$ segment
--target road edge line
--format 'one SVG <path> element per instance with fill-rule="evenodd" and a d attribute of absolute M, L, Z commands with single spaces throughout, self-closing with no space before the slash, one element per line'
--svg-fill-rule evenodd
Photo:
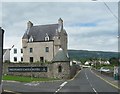
<path fill-rule="evenodd" d="M 92 74 L 93 73 L 98 77 L 107 83 L 116 88 L 120 90 L 120 88 L 117 86 L 113 84 L 109 81 L 96 74 L 96 73 L 91 70 Z"/>
<path fill-rule="evenodd" d="M 74 80 L 81 71 L 80 69 L 75 76 L 69 80 L 67 81 L 71 81 Z"/>
<path fill-rule="evenodd" d="M 7 90 L 3 90 L 3 92 L 7 92 L 16 94 L 20 94 L 22 93 L 18 93 L 13 91 Z"/>

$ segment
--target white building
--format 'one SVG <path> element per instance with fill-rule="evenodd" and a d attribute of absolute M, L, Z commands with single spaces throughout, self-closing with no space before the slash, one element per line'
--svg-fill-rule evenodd
<path fill-rule="evenodd" d="M 86 61 L 85 64 L 85 65 L 89 65 L 91 62 L 90 61 Z"/>
<path fill-rule="evenodd" d="M 13 45 L 10 51 L 10 62 L 18 63 L 23 61 L 23 54 L 22 45 L 22 41 L 18 42 L 17 44 Z"/>

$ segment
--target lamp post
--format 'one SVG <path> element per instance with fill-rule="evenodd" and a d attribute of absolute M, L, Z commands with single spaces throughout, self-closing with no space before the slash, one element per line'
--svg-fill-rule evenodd
<path fill-rule="evenodd" d="M 0 94 L 2 93 L 2 76 L 3 64 L 3 37 L 4 31 L 0 26 Z"/>

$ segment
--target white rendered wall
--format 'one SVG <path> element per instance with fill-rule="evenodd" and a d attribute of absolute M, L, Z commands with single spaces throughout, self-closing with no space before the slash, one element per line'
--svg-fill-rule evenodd
<path fill-rule="evenodd" d="M 22 43 L 21 41 L 16 44 L 14 45 L 13 43 L 14 47 L 11 48 L 10 53 L 10 62 L 12 62 L 17 63 L 21 62 L 21 57 L 23 57 L 23 53 L 21 53 Z M 17 57 L 17 61 L 15 62 L 14 61 L 14 57 Z M 17 49 L 17 53 L 15 55 L 14 50 L 15 49 Z"/>

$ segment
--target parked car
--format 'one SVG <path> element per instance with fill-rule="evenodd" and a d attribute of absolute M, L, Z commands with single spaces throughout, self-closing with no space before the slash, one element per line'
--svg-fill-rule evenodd
<path fill-rule="evenodd" d="M 102 67 L 101 67 L 99 71 L 102 72 L 110 72 L 110 69 Z"/>

